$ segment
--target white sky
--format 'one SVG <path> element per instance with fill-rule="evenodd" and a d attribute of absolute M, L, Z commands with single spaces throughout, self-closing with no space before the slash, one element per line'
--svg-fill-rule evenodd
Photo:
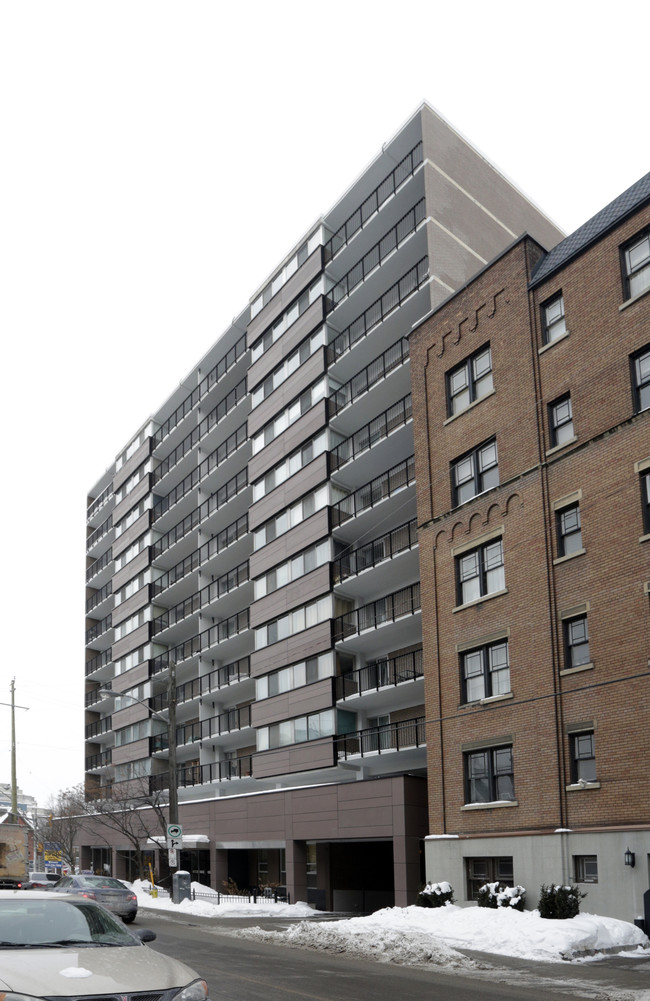
<path fill-rule="evenodd" d="M 230 4 L 219 0 L 1 0 L 0 11 L 0 329 L 2 337 L 5 429 L 0 497 L 4 557 L 0 702 L 8 702 L 10 679 L 16 677 L 17 724 L 19 786 L 44 804 L 51 793 L 81 780 L 83 771 L 84 554 L 86 493 L 134 432 L 174 389 L 312 222 L 332 204 L 425 98 L 568 233 L 650 169 L 650 132 L 646 126 L 649 9 L 646 0 L 630 0 L 621 8 L 593 0 L 549 0 L 542 6 L 507 0 L 464 3 L 370 0 Z M 0 705 L 0 782 L 10 779 L 9 709 Z"/>

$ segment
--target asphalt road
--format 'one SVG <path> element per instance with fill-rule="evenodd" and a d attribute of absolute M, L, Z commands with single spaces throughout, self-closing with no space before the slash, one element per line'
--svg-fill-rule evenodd
<path fill-rule="evenodd" d="M 597 963 L 578 964 L 572 963 L 542 964 L 468 952 L 483 967 L 474 974 L 441 972 L 434 968 L 412 968 L 354 959 L 347 956 L 249 940 L 237 935 L 237 929 L 254 924 L 270 929 L 286 927 L 287 920 L 220 920 L 189 917 L 183 920 L 141 910 L 136 926 L 153 928 L 158 938 L 150 947 L 182 960 L 194 968 L 209 984 L 211 1001 L 385 1001 L 547 1001 L 567 1001 L 585 997 L 593 1001 L 650 1001 L 650 956 L 638 958 L 612 957 Z"/>

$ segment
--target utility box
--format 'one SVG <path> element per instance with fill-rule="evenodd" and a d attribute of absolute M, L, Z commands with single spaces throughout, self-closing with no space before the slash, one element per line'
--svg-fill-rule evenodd
<path fill-rule="evenodd" d="M 191 874 L 186 871 L 178 870 L 172 874 L 172 902 L 177 904 L 187 899 L 191 899 Z"/>

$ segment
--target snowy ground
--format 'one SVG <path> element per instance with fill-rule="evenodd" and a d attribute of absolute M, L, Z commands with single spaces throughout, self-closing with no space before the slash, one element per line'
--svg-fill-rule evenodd
<path fill-rule="evenodd" d="M 260 927 L 238 929 L 237 935 L 365 957 L 400 964 L 434 964 L 451 968 L 467 968 L 476 964 L 457 950 L 468 949 L 532 960 L 555 962 L 561 959 L 585 960 L 614 949 L 650 959 L 649 939 L 632 923 L 585 913 L 569 920 L 542 920 L 536 911 L 520 912 L 504 908 L 459 907 L 449 904 L 443 908 L 397 907 L 379 910 L 370 916 L 328 921 L 299 920 L 282 931 L 269 931 Z M 134 887 L 141 907 L 170 910 L 182 914 L 219 918 L 248 917 L 313 917 L 315 913 L 306 903 L 276 904 L 262 902 L 246 904 L 222 902 L 218 904 L 202 899 L 175 905 L 166 897 L 152 899 L 137 882 Z M 197 893 L 211 894 L 210 888 L 192 884 Z"/>

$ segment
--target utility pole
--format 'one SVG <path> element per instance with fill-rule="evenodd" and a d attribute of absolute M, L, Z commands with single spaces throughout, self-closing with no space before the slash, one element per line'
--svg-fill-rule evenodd
<path fill-rule="evenodd" d="M 0 703 L 2 705 L 7 705 L 11 707 L 11 810 L 13 822 L 16 822 L 18 816 L 17 801 L 16 755 L 15 716 L 15 708 L 27 710 L 30 707 L 18 706 L 15 705 L 15 677 L 11 682 L 10 691 L 11 695 L 11 699 L 10 703 Z"/>
<path fill-rule="evenodd" d="M 168 695 L 168 754 L 169 776 L 169 824 L 179 824 L 178 801 L 177 768 L 176 721 L 176 664 L 173 660 L 169 662 Z"/>

